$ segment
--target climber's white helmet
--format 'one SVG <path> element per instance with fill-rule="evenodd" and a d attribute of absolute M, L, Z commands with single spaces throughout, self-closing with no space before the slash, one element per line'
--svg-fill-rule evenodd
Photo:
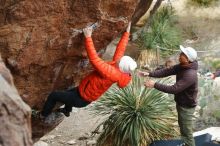
<path fill-rule="evenodd" d="M 120 72 L 121 71 L 125 73 L 130 73 L 136 69 L 137 68 L 137 64 L 131 57 L 127 56 L 123 56 L 120 60 L 119 65 Z"/>

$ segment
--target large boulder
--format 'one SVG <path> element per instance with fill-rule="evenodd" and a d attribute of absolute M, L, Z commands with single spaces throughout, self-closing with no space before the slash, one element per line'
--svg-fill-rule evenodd
<path fill-rule="evenodd" d="M 49 93 L 54 90 L 66 89 L 71 86 L 76 86 L 84 75 L 88 73 L 91 69 L 89 68 L 83 41 L 82 29 L 94 23 L 99 24 L 93 34 L 94 43 L 98 52 L 102 55 L 107 45 L 124 31 L 129 21 L 133 19 L 135 23 L 141 15 L 144 14 L 149 7 L 152 1 L 140 0 L 4 0 L 0 2 L 0 50 L 3 60 L 11 71 L 14 78 L 15 85 L 18 90 L 20 95 L 25 102 L 32 108 L 39 110 L 41 109 Z M 33 130 L 33 134 L 38 129 L 43 129 L 37 127 L 42 124 L 37 125 L 36 121 L 32 121 Z M 44 134 L 43 130 L 41 135 L 38 130 L 38 137 Z M 142 5 L 146 3 L 148 5 Z"/>
<path fill-rule="evenodd" d="M 9 70 L 6 68 L 0 57 L 0 124 L 0 146 L 30 146 L 32 145 L 31 132 L 31 122 L 30 118 L 31 114 L 29 106 L 24 103 L 13 84 L 13 80 Z"/>
<path fill-rule="evenodd" d="M 8 0 L 0 2 L 2 13 L 1 12 L 2 18 L 0 20 L 0 51 L 4 60 L 11 70 L 15 80 L 15 84 L 22 98 L 32 107 L 37 108 L 41 108 L 49 92 L 53 90 L 66 88 L 74 83 L 77 85 L 82 76 L 81 73 L 84 72 L 83 68 L 86 67 L 87 63 L 85 56 L 86 55 L 84 45 L 83 36 L 80 32 L 83 28 L 97 22 L 99 26 L 94 32 L 93 37 L 95 45 L 98 51 L 103 49 L 118 35 L 125 30 L 127 24 L 135 10 L 137 4 L 137 0 L 114 0 L 110 1 L 94 0 L 85 1 L 79 0 L 24 0 L 17 0 L 15 1 Z"/>

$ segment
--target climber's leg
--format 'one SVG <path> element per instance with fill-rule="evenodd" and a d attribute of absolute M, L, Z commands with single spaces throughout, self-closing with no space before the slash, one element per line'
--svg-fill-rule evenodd
<path fill-rule="evenodd" d="M 74 98 L 71 96 L 73 96 L 71 92 L 63 91 L 53 91 L 55 92 L 51 92 L 47 99 L 47 102 L 46 100 L 45 104 L 41 113 L 44 117 L 48 116 L 52 111 L 56 104 L 56 102 L 60 102 L 66 105 L 67 104 L 71 102 L 71 98 Z"/>
<path fill-rule="evenodd" d="M 87 101 L 82 98 L 79 92 L 78 87 L 74 87 L 76 88 L 72 88 L 74 89 L 67 91 L 70 92 L 74 95 L 72 97 L 74 98 L 71 98 L 71 102 L 70 102 L 72 107 L 78 107 L 79 108 L 87 106 L 87 105 L 91 103 Z"/>
<path fill-rule="evenodd" d="M 71 103 L 70 101 L 67 105 L 66 103 L 64 108 L 57 109 L 59 110 L 56 111 L 64 113 L 64 115 L 68 117 L 70 116 L 70 112 L 72 111 L 72 107 L 78 107 L 78 108 L 87 106 L 87 105 L 90 103 L 86 101 L 81 97 L 77 87 L 74 88 L 66 91 L 69 92 L 72 94 Z"/>
<path fill-rule="evenodd" d="M 90 103 L 81 98 L 80 93 L 79 95 L 78 87 L 76 87 L 72 89 L 67 91 L 57 91 L 53 92 L 49 95 L 47 100 L 45 104 L 42 112 L 40 113 L 45 117 L 49 115 L 56 104 L 56 102 L 60 102 L 65 104 L 65 106 L 64 108 L 66 113 L 71 112 L 73 106 L 76 107 L 84 107 L 88 105 Z M 64 114 L 66 115 L 65 112 Z"/>

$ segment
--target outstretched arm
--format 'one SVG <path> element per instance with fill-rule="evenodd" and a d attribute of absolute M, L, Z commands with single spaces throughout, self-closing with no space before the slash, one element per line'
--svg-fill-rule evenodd
<path fill-rule="evenodd" d="M 171 75 L 175 75 L 176 74 L 178 69 L 178 65 L 176 65 L 169 68 L 161 69 L 160 69 L 149 73 L 149 76 L 152 77 L 161 78 L 166 77 Z"/>
<path fill-rule="evenodd" d="M 114 75 L 119 73 L 116 72 L 118 72 L 115 68 L 107 63 L 99 57 L 94 46 L 93 41 L 91 37 L 92 33 L 92 29 L 93 28 L 89 27 L 84 29 L 83 30 L 85 37 L 85 41 L 86 49 L 89 59 L 91 63 L 95 69 L 95 70 L 99 72 L 101 76 L 106 77 L 114 81 L 117 81 L 118 79 L 118 77 Z"/>
<path fill-rule="evenodd" d="M 140 76 L 145 77 L 149 76 L 150 77 L 160 78 L 165 77 L 172 75 L 174 75 L 178 72 L 177 71 L 178 66 L 177 65 L 169 68 L 167 68 L 158 70 L 151 72 L 139 71 L 138 74 Z"/>
<path fill-rule="evenodd" d="M 128 26 L 126 30 L 126 33 L 125 31 L 119 42 L 116 49 L 113 59 L 113 61 L 118 61 L 123 55 L 124 57 L 124 54 L 128 41 L 130 33 L 131 21 L 130 23 L 129 21 Z"/>
<path fill-rule="evenodd" d="M 185 73 L 181 79 L 177 81 L 174 85 L 166 85 L 156 82 L 156 83 L 152 80 L 147 81 L 144 85 L 149 88 L 154 88 L 163 92 L 171 94 L 177 94 L 181 92 L 192 85 L 196 81 L 197 77 L 197 73 L 195 72 L 190 73 L 192 72 L 188 73 Z"/>

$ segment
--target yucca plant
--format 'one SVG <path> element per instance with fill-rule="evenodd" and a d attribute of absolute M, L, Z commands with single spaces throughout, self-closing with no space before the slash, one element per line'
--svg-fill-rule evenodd
<path fill-rule="evenodd" d="M 173 54 L 173 49 L 174 49 L 178 47 L 180 43 L 182 38 L 180 34 L 180 31 L 174 26 L 176 19 L 176 17 L 173 9 L 169 6 L 165 6 L 154 15 L 152 21 L 151 19 L 149 30 L 141 32 L 137 41 L 138 45 L 139 45 L 140 49 L 150 49 L 154 50 L 158 48 L 161 49 L 161 56 L 164 57 L 169 56 L 167 55 Z"/>
<path fill-rule="evenodd" d="M 177 127 L 173 124 L 177 121 L 176 114 L 173 109 L 175 109 L 175 105 L 172 99 L 168 95 L 161 92 L 155 89 L 148 89 L 143 86 L 143 78 L 133 76 L 132 83 L 123 89 L 119 89 L 116 85 L 111 87 L 104 95 L 100 100 L 96 102 L 93 108 L 95 114 L 101 116 L 106 117 L 106 119 L 98 126 L 96 130 L 102 127 L 102 131 L 98 139 L 97 144 L 99 146 L 146 146 L 154 140 L 171 138 L 177 135 L 178 133 Z M 160 82 L 168 82 L 168 80 L 163 80 Z"/>

